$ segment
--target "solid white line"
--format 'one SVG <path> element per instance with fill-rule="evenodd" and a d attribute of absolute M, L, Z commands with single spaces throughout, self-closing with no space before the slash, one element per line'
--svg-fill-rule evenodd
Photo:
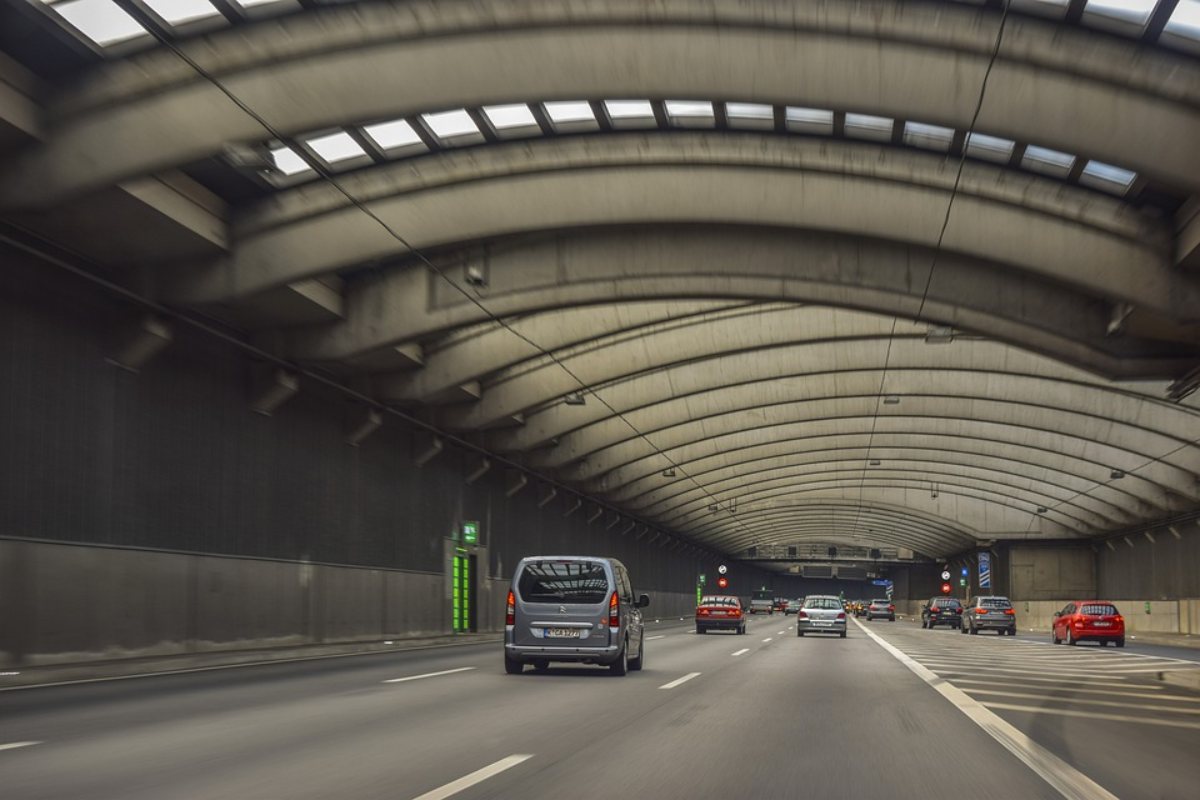
<path fill-rule="evenodd" d="M 382 683 L 398 683 L 445 675 L 464 672 L 477 669 L 474 667 L 465 667 L 436 672 L 400 678 L 384 680 Z"/>
<path fill-rule="evenodd" d="M 1039 707 L 1032 707 L 985 702 L 981 704 L 991 709 L 995 709 L 1030 713 L 1040 715 L 1049 715 L 1075 717 L 1145 724 L 1150 725 L 1195 729 L 1200 729 L 1200 723 L 1158 719 L 1064 709 L 1050 709 Z M 1106 794 L 1105 797 L 1113 797 Z"/>
<path fill-rule="evenodd" d="M 26 741 L 22 742 L 18 742 L 6 744 L 0 744 L 0 751 L 20 748 L 40 744 L 40 741 Z"/>
<path fill-rule="evenodd" d="M 1118 800 L 1116 796 L 1109 792 L 961 690 L 935 674 L 855 619 L 855 624 L 872 639 L 945 698 L 976 724 L 1069 800 Z"/>
<path fill-rule="evenodd" d="M 733 656 L 739 656 L 748 652 L 749 652 L 749 648 L 745 648 L 730 654 Z"/>
<path fill-rule="evenodd" d="M 771 641 L 772 641 L 772 637 L 769 637 L 762 640 L 763 643 L 767 643 Z"/>
<path fill-rule="evenodd" d="M 663 685 L 658 688 L 662 689 L 672 689 L 702 674 L 698 672 L 693 672 L 687 674 L 682 677 Z"/>
<path fill-rule="evenodd" d="M 1093 694 L 1114 697 L 1142 698 L 1183 703 L 1200 703 L 1200 698 L 1187 697 L 1163 693 L 1163 687 L 1132 685 L 1115 691 L 1103 689 L 1070 687 L 1066 690 L 1072 694 Z M 987 688 L 1015 688 L 1048 692 L 1059 691 L 1058 685 L 1047 687 L 1032 685 L 1021 680 L 996 681 L 983 679 L 953 678 L 953 682 L 961 688 L 976 685 Z M 1050 699 L 1054 699 L 1053 695 L 1045 694 L 1040 696 Z M 974 692 L 974 689 L 966 688 L 967 692 Z M 1089 688 L 1096 685 L 1088 683 Z"/>
<path fill-rule="evenodd" d="M 647 641 L 665 638 L 665 635 L 654 635 L 656 636 L 646 637 Z"/>
<path fill-rule="evenodd" d="M 485 780 L 522 763 L 531 758 L 533 754 L 516 754 L 505 758 L 436 789 L 421 795 L 413 800 L 442 800 L 480 783 Z"/>

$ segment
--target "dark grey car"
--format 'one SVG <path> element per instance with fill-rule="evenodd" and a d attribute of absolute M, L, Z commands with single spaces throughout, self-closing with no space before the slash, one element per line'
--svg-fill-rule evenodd
<path fill-rule="evenodd" d="M 505 669 L 510 675 L 522 672 L 525 664 L 531 664 L 540 672 L 552 662 L 590 663 L 607 666 L 613 674 L 624 675 L 629 670 L 641 670 L 644 663 L 644 629 L 641 609 L 650 603 L 646 594 L 635 598 L 627 568 L 614 558 L 579 556 L 537 556 L 523 559 L 517 565 L 507 599 L 504 650 Z"/>
<path fill-rule="evenodd" d="M 961 632 L 965 633 L 976 634 L 981 630 L 996 630 L 998 634 L 1016 636 L 1016 619 L 1015 612 L 1008 598 L 999 596 L 978 596 L 971 599 L 964 611 Z"/>

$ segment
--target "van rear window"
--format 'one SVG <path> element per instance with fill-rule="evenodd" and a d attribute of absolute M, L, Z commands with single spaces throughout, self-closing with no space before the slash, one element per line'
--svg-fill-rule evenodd
<path fill-rule="evenodd" d="M 605 601 L 609 593 L 608 577 L 602 563 L 578 561 L 539 561 L 527 564 L 518 579 L 518 591 L 522 599 L 531 602 L 559 602 L 585 604 L 597 604 Z"/>

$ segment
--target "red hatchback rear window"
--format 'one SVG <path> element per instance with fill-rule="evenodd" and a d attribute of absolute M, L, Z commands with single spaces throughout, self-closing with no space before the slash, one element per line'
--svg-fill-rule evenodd
<path fill-rule="evenodd" d="M 1111 616 L 1119 613 L 1114 605 L 1108 604 L 1086 604 L 1081 606 L 1080 614 L 1091 616 Z"/>

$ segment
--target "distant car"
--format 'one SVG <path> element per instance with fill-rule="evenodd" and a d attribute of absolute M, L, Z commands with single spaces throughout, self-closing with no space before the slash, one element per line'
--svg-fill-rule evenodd
<path fill-rule="evenodd" d="M 865 616 L 867 609 L 867 603 L 860 601 L 856 601 L 854 605 L 854 616 L 859 617 Z"/>
<path fill-rule="evenodd" d="M 835 596 L 807 596 L 797 614 L 797 636 L 802 637 L 807 633 L 836 633 L 845 639 L 847 631 L 847 614 L 840 599 Z"/>
<path fill-rule="evenodd" d="M 641 609 L 649 605 L 650 599 L 646 594 L 635 596 L 627 568 L 615 558 L 567 555 L 527 557 L 517 563 L 507 597 L 504 642 L 504 666 L 508 674 L 522 674 L 525 664 L 532 664 L 537 672 L 543 672 L 551 662 L 589 663 L 607 666 L 613 675 L 625 675 L 627 671 L 641 670 L 644 663 L 644 627 Z"/>
<path fill-rule="evenodd" d="M 969 601 L 964 611 L 961 632 L 975 635 L 981 630 L 996 630 L 999 635 L 1016 636 L 1016 613 L 1007 597 L 995 596 L 976 596 Z"/>
<path fill-rule="evenodd" d="M 764 590 L 752 592 L 750 604 L 748 611 L 752 614 L 763 613 L 774 614 L 774 602 L 772 592 Z"/>
<path fill-rule="evenodd" d="M 696 634 L 704 634 L 711 630 L 734 630 L 736 634 L 746 634 L 746 625 L 744 612 L 740 598 L 733 596 L 704 596 L 695 611 Z"/>
<path fill-rule="evenodd" d="M 929 600 L 921 610 L 921 620 L 922 628 L 930 629 L 940 624 L 961 629 L 963 609 L 962 603 L 956 598 L 942 597 L 934 597 Z"/>
<path fill-rule="evenodd" d="M 803 603 L 803 598 L 796 598 L 788 601 L 784 611 L 785 615 L 794 615 L 799 611 Z"/>
<path fill-rule="evenodd" d="M 776 598 L 774 601 L 774 610 L 786 614 L 790 600 L 783 598 Z"/>
<path fill-rule="evenodd" d="M 877 618 L 886 619 L 889 621 L 895 621 L 895 607 L 893 603 L 886 599 L 872 599 L 867 607 L 866 614 L 867 621 L 871 621 Z"/>
<path fill-rule="evenodd" d="M 1052 626 L 1052 639 L 1054 644 L 1060 644 L 1064 641 L 1069 645 L 1075 645 L 1081 641 L 1097 641 L 1102 646 L 1106 646 L 1113 641 L 1117 647 L 1125 647 L 1125 629 L 1124 620 L 1115 605 L 1108 601 L 1090 600 L 1088 601 L 1073 601 L 1056 613 Z"/>

